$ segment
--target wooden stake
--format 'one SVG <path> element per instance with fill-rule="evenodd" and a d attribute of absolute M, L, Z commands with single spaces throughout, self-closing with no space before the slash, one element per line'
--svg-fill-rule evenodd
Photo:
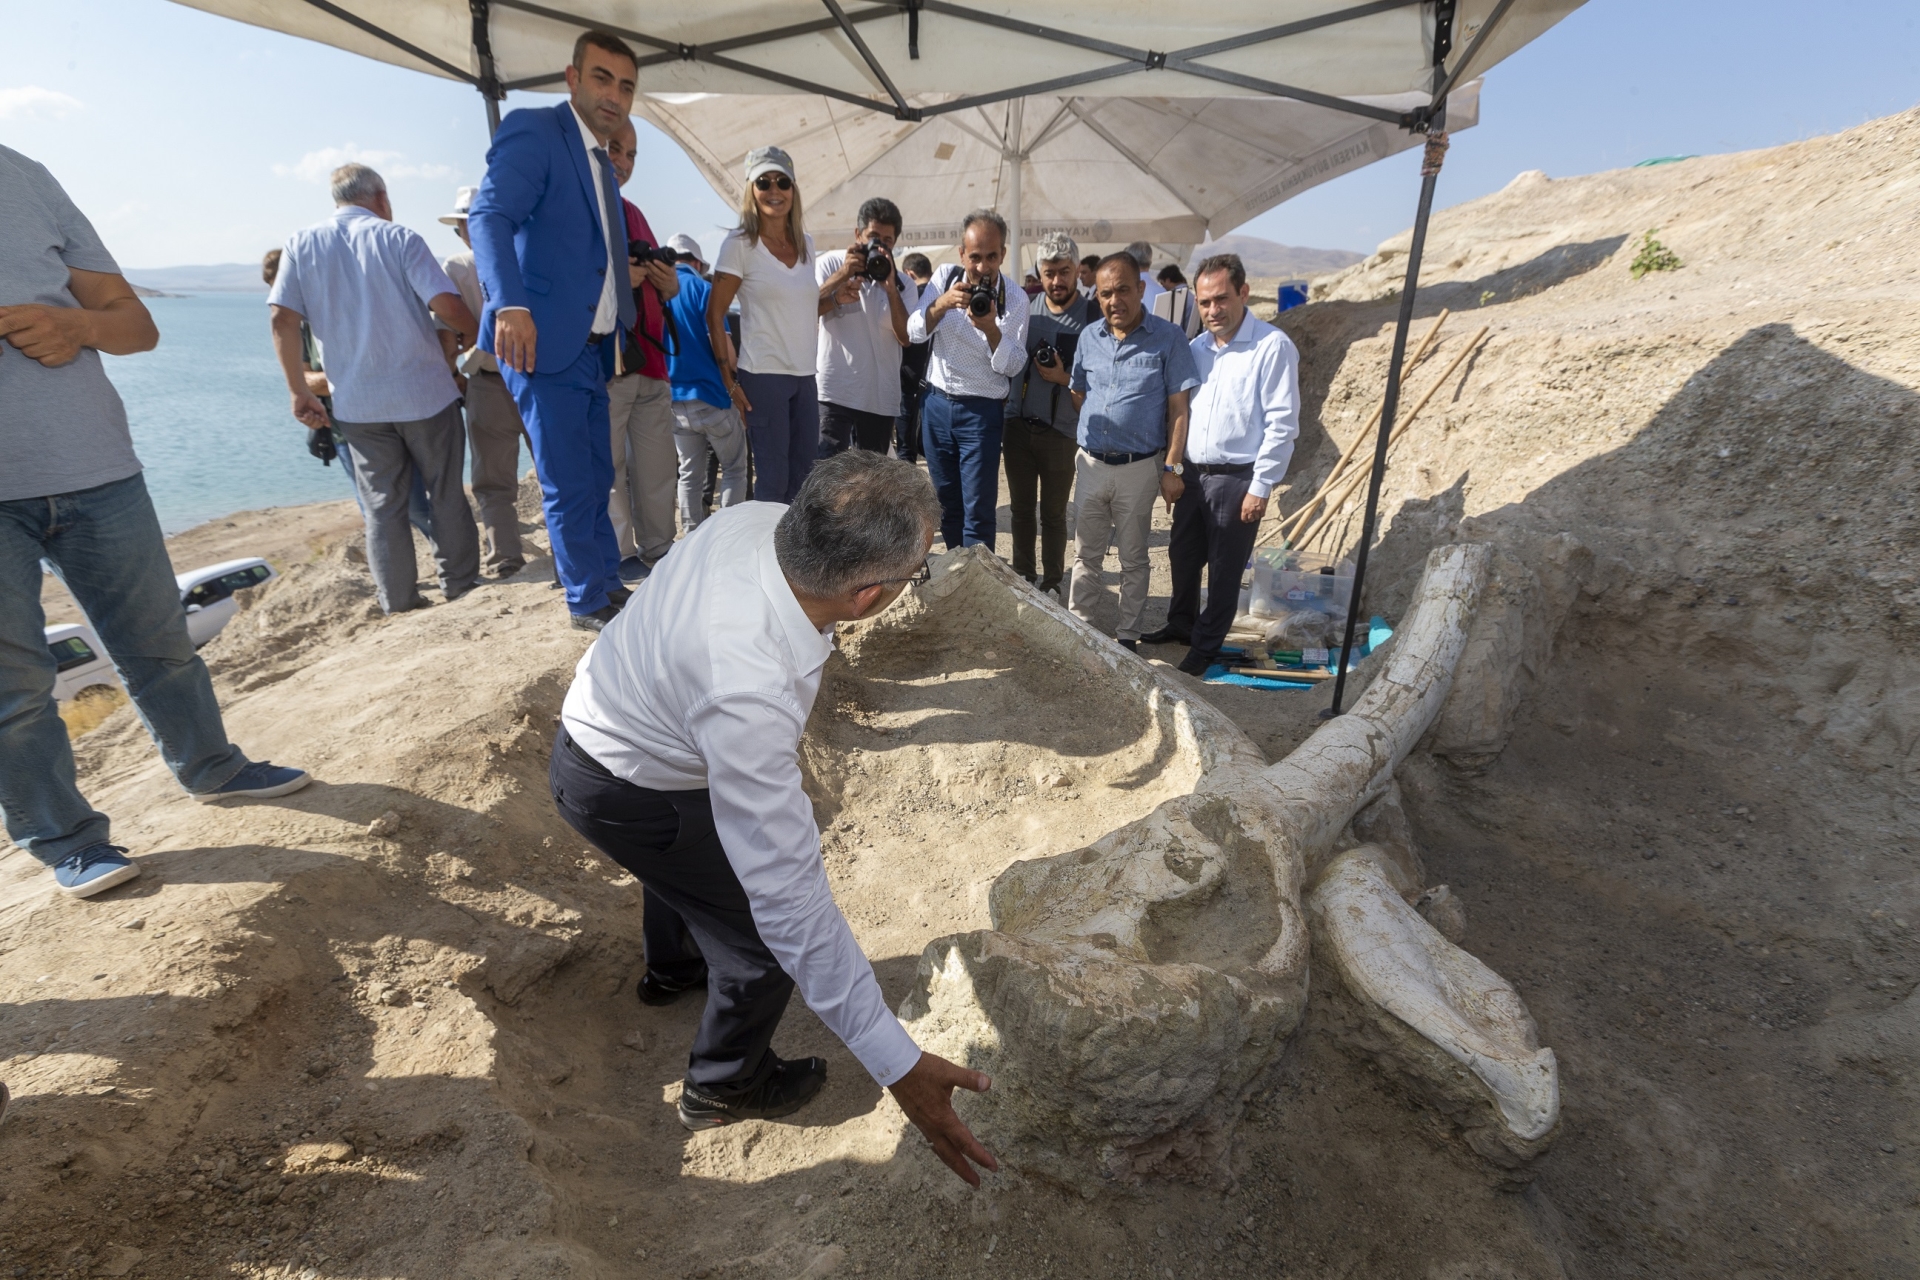
<path fill-rule="evenodd" d="M 1398 441 L 1430 400 L 1448 381 L 1455 371 L 1474 350 L 1491 329 L 1483 325 L 1455 357 L 1448 367 L 1402 420 L 1395 424 L 1389 440 L 1389 449 Z M 1358 470 L 1342 485 L 1339 493 L 1329 497 L 1327 509 L 1306 533 L 1291 544 L 1302 549 L 1312 544 L 1337 515 L 1340 507 L 1368 474 L 1368 470 Z"/>
<path fill-rule="evenodd" d="M 1375 412 L 1317 489 L 1303 506 L 1278 522 L 1275 530 L 1283 536 L 1298 530 L 1331 487 L 1342 478 L 1351 462 L 1373 438 L 1385 402 L 1377 406 Z M 1450 314 L 1450 309 L 1443 308 L 1417 347 L 1408 365 L 1409 370 L 1416 366 L 1427 352 Z M 1255 546 L 1264 545 L 1274 536 L 1270 531 Z"/>

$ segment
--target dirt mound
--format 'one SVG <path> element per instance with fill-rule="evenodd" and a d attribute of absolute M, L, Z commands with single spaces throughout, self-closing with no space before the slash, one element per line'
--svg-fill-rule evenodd
<path fill-rule="evenodd" d="M 796 1006 L 779 1048 L 830 1058 L 829 1090 L 795 1121 L 685 1136 L 670 1109 L 698 1006 L 644 1011 L 630 995 L 640 960 L 637 889 L 553 816 L 544 774 L 555 714 L 586 639 L 568 629 L 545 561 L 454 604 L 380 620 L 350 540 L 313 534 L 299 513 L 235 518 L 236 534 L 300 525 L 270 583 L 207 652 L 235 737 L 253 753 L 310 767 L 317 784 L 280 802 L 200 807 L 173 786 L 129 709 L 81 741 L 83 781 L 147 874 L 93 903 L 66 902 L 24 854 L 0 858 L 0 1071 L 18 1100 L 0 1135 L 0 1273 L 18 1276 L 965 1276 L 1905 1276 L 1915 1269 L 1916 911 L 1915 419 L 1920 115 L 1775 150 L 1560 181 L 1527 174 L 1504 192 L 1436 216 L 1420 310 L 1463 309 L 1411 385 L 1418 393 L 1481 322 L 1494 330 L 1393 454 L 1372 607 L 1393 616 L 1431 544 L 1474 537 L 1524 565 L 1526 682 L 1505 751 L 1440 737 L 1401 774 L 1427 868 L 1466 908 L 1465 945 L 1517 984 L 1565 1072 L 1562 1135 L 1527 1191 L 1507 1193 L 1446 1129 L 1316 1034 L 1297 1035 L 1238 1130 L 1227 1192 L 1173 1184 L 1085 1199 L 1004 1175 L 966 1196 L 820 1024 Z M 1042 656 L 984 607 L 977 624 L 852 636 L 825 683 L 808 746 L 834 885 L 897 1002 L 928 939 L 984 922 L 984 888 L 1010 860 L 1073 848 L 1187 786 L 1192 760 L 1142 693 Z M 1299 503 L 1376 403 L 1399 273 L 1392 244 L 1285 318 L 1304 355 L 1305 441 L 1283 506 Z M 1225 690 L 1167 677 L 1224 709 L 1272 757 L 1305 735 L 1324 696 Z M 1634 281 L 1628 267 L 1649 227 L 1685 265 Z M 189 560 L 255 553 L 200 529 Z"/>

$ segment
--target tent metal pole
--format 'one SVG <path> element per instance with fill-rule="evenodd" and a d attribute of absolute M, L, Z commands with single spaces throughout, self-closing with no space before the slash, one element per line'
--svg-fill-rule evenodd
<path fill-rule="evenodd" d="M 1024 99 L 1015 99 L 1010 102 L 1003 152 L 1010 169 L 1008 193 L 1008 212 L 1009 238 L 1005 250 L 1005 268 L 1017 282 L 1024 280 L 1020 258 L 1021 243 L 1022 193 Z"/>
<path fill-rule="evenodd" d="M 1331 719 L 1342 714 L 1346 682 L 1354 643 L 1371 543 L 1375 533 L 1380 493 L 1397 409 L 1409 333 L 1413 318 L 1418 280 L 1436 185 L 1446 148 L 1444 99 L 1434 107 L 1422 168 L 1422 182 L 1392 348 L 1367 494 L 1367 498 L 1343 640 L 1340 651 L 1332 703 L 1320 716 Z"/>
<path fill-rule="evenodd" d="M 500 103 L 505 95 L 499 81 L 490 41 L 490 0 L 468 0 L 472 21 L 472 41 L 478 73 L 476 84 L 485 104 L 490 138 L 500 127 Z"/>

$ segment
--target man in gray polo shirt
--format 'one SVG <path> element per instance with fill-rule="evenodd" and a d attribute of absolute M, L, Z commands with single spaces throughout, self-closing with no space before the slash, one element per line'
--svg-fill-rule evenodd
<path fill-rule="evenodd" d="M 153 349 L 160 335 L 88 221 L 44 166 L 0 145 L 0 804 L 10 839 L 53 869 L 57 885 L 70 896 L 89 897 L 140 874 L 124 848 L 110 844 L 108 816 L 93 810 L 78 790 L 73 754 L 53 697 L 57 666 L 45 640 L 41 561 L 47 561 L 87 614 L 176 779 L 197 798 L 272 797 L 298 790 L 311 780 L 304 771 L 252 761 L 228 741 L 206 667 L 195 653 L 164 542 L 131 442 L 124 407 L 103 369 L 100 352 L 124 356 Z"/>

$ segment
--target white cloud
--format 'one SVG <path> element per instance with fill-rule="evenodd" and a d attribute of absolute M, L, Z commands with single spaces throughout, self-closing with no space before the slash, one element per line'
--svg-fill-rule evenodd
<path fill-rule="evenodd" d="M 67 94 L 37 86 L 0 88 L 0 120 L 14 120 L 62 118 L 84 107 L 82 102 Z"/>
<path fill-rule="evenodd" d="M 383 150 L 364 150 L 351 142 L 339 147 L 328 147 L 308 152 L 292 165 L 276 164 L 272 168 L 276 176 L 326 186 L 334 169 L 350 162 L 357 162 L 376 169 L 387 179 L 450 179 L 457 176 L 457 170 L 444 164 L 403 164 L 403 153 Z"/>

